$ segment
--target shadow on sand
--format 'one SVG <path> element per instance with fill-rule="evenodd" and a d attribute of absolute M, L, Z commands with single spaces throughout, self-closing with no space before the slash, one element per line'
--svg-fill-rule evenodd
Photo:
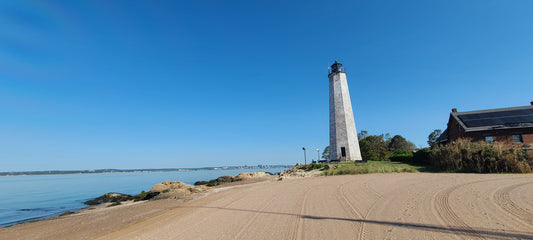
<path fill-rule="evenodd" d="M 364 222 L 367 224 L 374 224 L 399 227 L 402 227 L 427 231 L 431 231 L 450 234 L 467 236 L 473 238 L 484 238 L 509 239 L 533 239 L 533 232 L 525 232 L 509 231 L 503 232 L 490 229 L 484 229 L 478 228 L 466 229 L 461 227 L 433 225 L 414 223 L 407 223 L 387 221 L 367 220 L 361 219 L 334 217 L 330 217 L 307 215 L 302 215 L 290 213 L 275 212 L 251 210 L 247 209 L 230 208 L 199 206 L 180 206 L 179 208 L 217 209 L 227 211 L 237 211 L 250 212 L 262 214 L 271 214 L 293 216 L 298 216 L 303 219 L 324 220 L 346 221 L 355 222 Z"/>

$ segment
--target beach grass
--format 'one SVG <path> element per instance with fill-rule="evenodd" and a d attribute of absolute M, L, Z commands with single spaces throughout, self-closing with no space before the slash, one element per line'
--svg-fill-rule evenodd
<path fill-rule="evenodd" d="M 340 163 L 332 165 L 329 169 L 323 171 L 322 175 L 328 176 L 335 175 L 352 175 L 357 174 L 380 173 L 395 173 L 406 172 L 419 172 L 420 166 L 411 165 L 406 163 L 393 162 L 387 161 L 369 161 L 365 163 L 355 163 L 351 162 L 345 163 Z"/>

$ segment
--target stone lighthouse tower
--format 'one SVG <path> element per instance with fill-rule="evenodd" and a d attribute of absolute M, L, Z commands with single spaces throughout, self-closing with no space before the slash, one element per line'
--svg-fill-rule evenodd
<path fill-rule="evenodd" d="M 341 63 L 336 61 L 331 67 L 329 75 L 329 95 L 330 117 L 330 161 L 357 161 L 362 160 L 357 135 L 352 107 L 347 82 L 346 73 L 343 68 Z"/>

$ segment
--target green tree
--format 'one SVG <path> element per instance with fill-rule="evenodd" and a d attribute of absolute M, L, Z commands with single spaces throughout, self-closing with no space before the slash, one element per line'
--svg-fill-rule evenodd
<path fill-rule="evenodd" d="M 323 151 L 322 155 L 322 159 L 327 160 L 329 160 L 329 146 L 326 146 Z"/>
<path fill-rule="evenodd" d="M 411 152 L 414 150 L 414 145 L 413 143 L 408 141 L 403 137 L 400 135 L 395 135 L 395 136 L 391 138 L 388 142 L 388 149 L 392 152 L 396 152 L 400 151 Z"/>
<path fill-rule="evenodd" d="M 440 136 L 442 134 L 442 130 L 438 129 L 435 129 L 434 131 L 429 134 L 428 139 L 428 145 L 432 148 L 436 147 L 437 145 L 437 140 Z"/>
<path fill-rule="evenodd" d="M 358 139 L 360 140 L 366 138 L 368 135 L 368 131 L 362 130 L 358 135 Z"/>
<path fill-rule="evenodd" d="M 365 160 L 387 160 L 390 154 L 387 145 L 384 134 L 378 136 L 376 135 L 371 135 L 364 138 L 359 141 L 362 158 Z"/>

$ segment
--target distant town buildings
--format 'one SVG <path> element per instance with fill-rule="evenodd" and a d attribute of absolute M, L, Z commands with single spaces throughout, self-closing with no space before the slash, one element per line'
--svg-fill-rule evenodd
<path fill-rule="evenodd" d="M 469 138 L 474 141 L 499 142 L 503 143 L 506 147 L 519 146 L 526 148 L 529 152 L 533 152 L 533 101 L 530 106 L 514 107 L 474 111 L 460 112 L 454 107 L 451 111 L 446 129 L 437 140 L 437 143 L 444 144 L 451 142 L 459 138 Z"/>

